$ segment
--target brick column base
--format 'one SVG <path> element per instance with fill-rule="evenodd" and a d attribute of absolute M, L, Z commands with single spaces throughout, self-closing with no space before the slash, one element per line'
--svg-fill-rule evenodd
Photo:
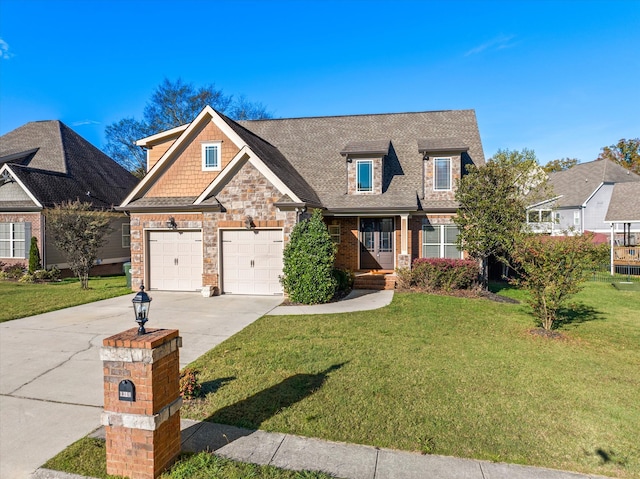
<path fill-rule="evenodd" d="M 137 479 L 155 479 L 176 460 L 181 448 L 180 425 L 180 409 L 182 402 L 179 392 L 179 348 L 182 342 L 177 330 L 150 330 L 144 335 L 137 335 L 137 327 L 105 339 L 101 351 L 104 370 L 104 409 L 101 422 L 106 428 L 107 473 Z"/>

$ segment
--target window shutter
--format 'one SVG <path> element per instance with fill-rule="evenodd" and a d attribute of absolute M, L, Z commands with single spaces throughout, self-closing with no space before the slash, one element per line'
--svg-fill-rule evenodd
<path fill-rule="evenodd" d="M 25 233 L 24 237 L 25 239 L 25 249 L 24 247 L 25 255 L 25 259 L 29 259 L 30 254 L 31 236 L 31 222 L 26 222 L 24 223 Z"/>

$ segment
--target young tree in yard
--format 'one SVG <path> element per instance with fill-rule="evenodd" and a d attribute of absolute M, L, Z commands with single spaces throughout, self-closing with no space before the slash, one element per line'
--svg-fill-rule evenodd
<path fill-rule="evenodd" d="M 281 279 L 284 289 L 292 301 L 305 304 L 312 304 L 325 303 L 331 300 L 336 291 L 337 283 L 333 273 L 333 269 L 336 247 L 331 238 L 322 217 L 321 210 L 315 210 L 310 218 L 297 223 L 292 231 L 289 242 L 283 251 L 283 275 Z"/>
<path fill-rule="evenodd" d="M 529 302 L 537 319 L 545 330 L 551 330 L 558 319 L 558 313 L 569 296 L 579 291 L 588 271 L 600 261 L 603 255 L 608 255 L 608 251 L 592 243 L 592 235 L 582 235 L 555 237 L 528 234 L 518 236 L 511 251 L 512 265 L 520 275 L 513 282 L 528 291 L 530 295 Z"/>
<path fill-rule="evenodd" d="M 637 174 L 640 174 L 640 138 L 626 140 L 626 139 L 619 140 L 617 144 L 608 146 L 602 148 L 597 160 L 608 159 L 620 164 L 624 167 Z"/>
<path fill-rule="evenodd" d="M 37 239 L 34 235 L 31 239 L 29 259 L 29 265 L 28 272 L 32 274 L 35 271 L 41 269 L 41 259 L 37 243 Z"/>
<path fill-rule="evenodd" d="M 117 162 L 140 178 L 146 173 L 146 153 L 134 143 L 141 138 L 191 122 L 207 104 L 234 119 L 258 119 L 271 118 L 271 115 L 262 104 L 249 102 L 244 96 L 235 98 L 212 85 L 196 88 L 192 83 L 186 83 L 179 79 L 174 82 L 166 79 L 156 88 L 144 109 L 142 120 L 126 118 L 106 126 L 105 133 L 107 141 L 104 151 Z"/>
<path fill-rule="evenodd" d="M 478 167 L 474 165 L 467 166 L 467 173 L 459 180 L 455 198 L 460 204 L 455 221 L 459 228 L 458 244 L 460 248 L 466 250 L 472 258 L 482 262 L 481 278 L 484 287 L 488 287 L 488 258 L 493 255 L 504 264 L 508 264 L 508 255 L 516 236 L 522 233 L 525 222 L 525 207 L 532 202 L 531 197 L 525 198 L 532 190 L 544 190 L 543 185 L 546 180 L 546 173 L 538 166 L 535 154 L 532 150 L 525 149 L 521 151 L 499 150 L 484 166 Z"/>
<path fill-rule="evenodd" d="M 88 289 L 88 283 L 89 271 L 96 259 L 98 250 L 106 241 L 106 237 L 112 230 L 110 223 L 113 217 L 110 212 L 93 210 L 91 203 L 84 203 L 78 200 L 71 202 L 64 202 L 47 211 L 46 215 L 47 221 L 47 229 L 51 232 L 54 246 L 62 252 L 74 274 L 79 278 L 81 289 Z"/>

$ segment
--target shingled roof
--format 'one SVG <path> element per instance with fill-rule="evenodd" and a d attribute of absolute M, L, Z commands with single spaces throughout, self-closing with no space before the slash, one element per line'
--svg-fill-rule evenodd
<path fill-rule="evenodd" d="M 322 205 L 331 210 L 381 209 L 390 208 L 415 210 L 422 190 L 422 168 L 423 154 L 419 150 L 419 143 L 423 147 L 426 139 L 435 144 L 445 144 L 450 146 L 451 139 L 456 139 L 456 145 L 468 149 L 466 160 L 482 166 L 485 162 L 474 110 L 449 110 L 424 112 L 260 120 L 249 120 L 236 122 L 276 148 L 308 183 L 318 196 Z M 390 142 L 385 163 L 385 188 L 382 195 L 347 195 L 344 148 L 353 149 L 355 145 L 379 146 L 382 138 Z M 430 204 L 423 204 L 422 208 L 428 208 Z"/>
<path fill-rule="evenodd" d="M 621 183 L 615 185 L 613 191 L 608 210 L 605 219 L 608 222 L 636 222 L 640 223 L 640 181 Z"/>
<path fill-rule="evenodd" d="M 614 184 L 640 181 L 640 176 L 626 169 L 620 165 L 610 160 L 597 160 L 590 162 L 579 164 L 564 171 L 551 173 L 549 177 L 549 182 L 558 198 L 557 203 L 558 207 L 575 207 L 583 205 L 602 183 L 609 183 Z"/>
<path fill-rule="evenodd" d="M 66 200 L 80 200 L 90 202 L 97 208 L 110 208 L 121 203 L 138 181 L 134 176 L 59 120 L 30 122 L 0 137 L 0 166 L 6 164 L 15 176 L 44 207 L 49 207 Z M 0 203 L 0 208 L 5 209 L 12 207 L 7 203 Z"/>

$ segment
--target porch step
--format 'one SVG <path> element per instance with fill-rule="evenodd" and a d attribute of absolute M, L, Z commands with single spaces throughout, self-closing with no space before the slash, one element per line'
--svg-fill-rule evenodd
<path fill-rule="evenodd" d="M 396 278 L 395 274 L 363 274 L 355 277 L 353 289 L 378 290 L 391 290 L 395 289 Z"/>

